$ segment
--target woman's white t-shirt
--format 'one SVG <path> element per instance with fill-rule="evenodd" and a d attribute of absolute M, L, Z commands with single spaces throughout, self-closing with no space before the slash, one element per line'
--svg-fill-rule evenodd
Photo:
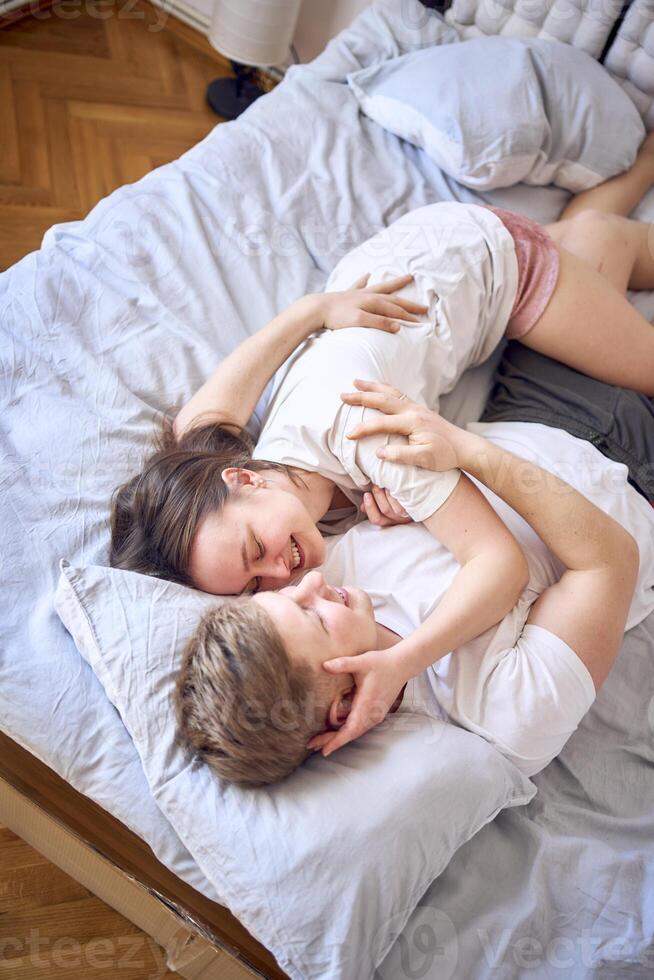
<path fill-rule="evenodd" d="M 371 272 L 370 283 L 382 283 L 410 271 L 415 279 L 398 294 L 428 305 L 428 312 L 421 322 L 403 325 L 398 335 L 359 327 L 315 334 L 282 366 L 276 377 L 254 457 L 295 466 L 330 477 L 358 509 L 363 493 L 373 483 L 387 488 L 417 523 L 431 516 L 446 500 L 460 479 L 458 469 L 438 473 L 380 460 L 375 453 L 378 446 L 404 440 L 404 436 L 372 436 L 360 441 L 347 440 L 347 433 L 358 423 L 378 413 L 342 403 L 340 393 L 353 390 L 354 378 L 386 382 L 400 389 L 410 398 L 437 410 L 440 396 L 452 389 L 464 371 L 488 358 L 504 335 L 517 290 L 517 264 L 513 239 L 494 213 L 477 205 L 437 203 L 410 212 L 344 257 L 331 274 L 325 291 L 347 289 L 366 272 Z M 345 530 L 343 523 L 331 530 Z"/>

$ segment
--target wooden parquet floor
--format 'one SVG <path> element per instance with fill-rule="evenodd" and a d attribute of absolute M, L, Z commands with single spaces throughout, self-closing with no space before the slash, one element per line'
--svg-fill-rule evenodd
<path fill-rule="evenodd" d="M 142 0 L 122 8 L 87 0 L 77 6 L 57 3 L 50 10 L 0 29 L 0 269 L 4 269 L 39 246 L 44 232 L 54 223 L 82 218 L 98 200 L 122 184 L 137 180 L 151 169 L 172 160 L 205 136 L 219 120 L 205 103 L 205 87 L 212 78 L 231 73 L 231 68 L 199 33 Z M 99 975 L 129 980 L 175 977 L 166 967 L 164 953 L 153 940 L 9 831 L 0 826 L 0 974 L 8 980 L 84 980 Z M 164 29 L 151 30 L 166 18 Z M 42 942 L 34 947 L 35 934 Z"/>
<path fill-rule="evenodd" d="M 9 830 L 0 825 L 0 976 L 8 980 L 90 980 L 99 976 L 109 980 L 166 980 L 179 975 L 167 969 L 165 952 L 156 942 L 41 855 Z"/>
<path fill-rule="evenodd" d="M 44 233 L 54 223 L 83 218 L 97 201 L 122 184 L 136 181 L 150 170 L 174 159 L 204 137 L 220 120 L 206 104 L 206 84 L 215 77 L 232 74 L 229 62 L 214 51 L 207 39 L 166 12 L 142 0 L 82 0 L 77 4 L 59 0 L 49 9 L 0 29 L 0 269 L 4 269 L 39 246 Z"/>

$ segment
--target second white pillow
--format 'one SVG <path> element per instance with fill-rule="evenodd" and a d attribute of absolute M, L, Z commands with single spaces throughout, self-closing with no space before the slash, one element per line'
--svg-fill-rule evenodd
<path fill-rule="evenodd" d="M 423 149 L 444 171 L 464 185 L 479 191 L 525 183 L 535 185 L 555 184 L 576 194 L 630 168 L 646 131 L 634 103 L 598 62 L 581 50 L 553 40 L 486 37 L 428 48 L 349 74 L 348 82 L 364 113 L 387 130 Z"/>

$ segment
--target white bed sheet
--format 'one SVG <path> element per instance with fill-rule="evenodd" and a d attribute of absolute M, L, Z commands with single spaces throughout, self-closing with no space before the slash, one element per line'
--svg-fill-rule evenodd
<path fill-rule="evenodd" d="M 301 293 L 320 289 L 340 254 L 407 210 L 437 200 L 482 201 L 513 209 L 545 222 L 556 218 L 568 197 L 561 189 L 516 187 L 479 196 L 449 180 L 422 152 L 392 136 L 361 115 L 344 79 L 347 73 L 377 60 L 448 39 L 442 20 L 414 1 L 368 10 L 312 64 L 292 68 L 282 86 L 258 102 L 239 122 L 220 125 L 189 153 L 102 200 L 84 220 L 52 227 L 40 247 L 0 276 L 0 317 L 3 390 L 0 517 L 3 530 L 3 641 L 0 653 L 0 728 L 144 838 L 167 867 L 208 896 L 220 901 L 220 884 L 206 879 L 150 797 L 138 756 L 118 716 L 51 607 L 61 556 L 78 565 L 107 562 L 109 500 L 112 489 L 137 469 L 158 411 L 182 404 L 230 350 Z M 457 419 L 478 417 L 488 381 L 488 367 L 449 398 Z"/>

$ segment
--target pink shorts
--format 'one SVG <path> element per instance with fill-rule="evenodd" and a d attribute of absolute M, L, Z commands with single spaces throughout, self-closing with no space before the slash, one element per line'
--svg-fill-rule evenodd
<path fill-rule="evenodd" d="M 534 326 L 544 311 L 556 286 L 559 270 L 559 254 L 555 243 L 548 233 L 536 222 L 524 216 L 502 209 L 484 205 L 499 218 L 514 239 L 518 269 L 518 285 L 516 297 L 505 334 L 507 338 L 516 338 L 524 335 Z"/>

